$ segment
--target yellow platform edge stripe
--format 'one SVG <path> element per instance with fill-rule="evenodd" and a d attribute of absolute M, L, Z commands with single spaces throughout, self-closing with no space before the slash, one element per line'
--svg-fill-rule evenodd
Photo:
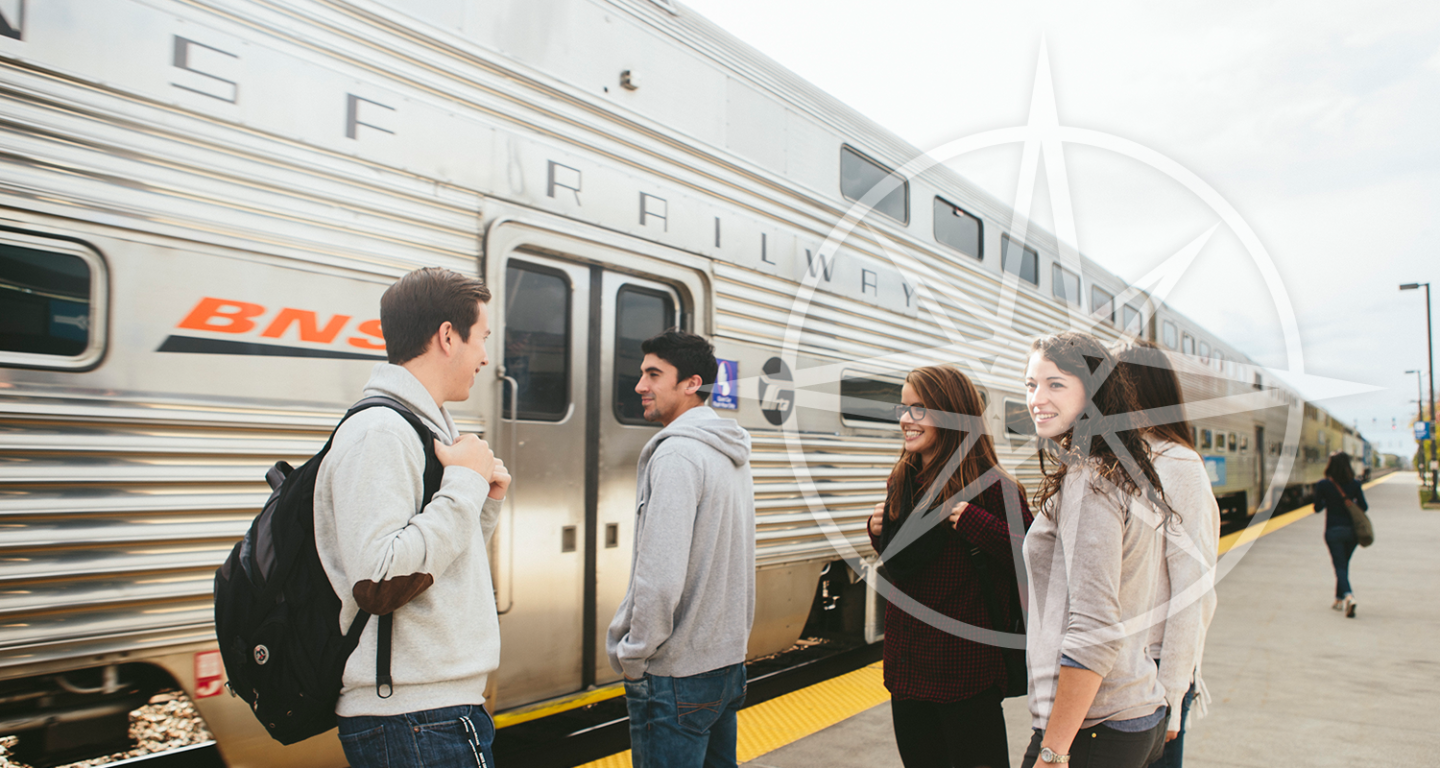
<path fill-rule="evenodd" d="M 1315 513 L 1313 504 L 1304 506 L 1278 516 L 1273 517 L 1262 526 L 1252 525 L 1242 530 L 1221 537 L 1219 541 L 1218 554 L 1223 555 L 1230 550 L 1256 540 L 1265 535 L 1275 532 L 1308 516 Z M 1368 489 L 1397 476 L 1400 472 L 1393 472 L 1363 485 L 1363 488 Z"/>
<path fill-rule="evenodd" d="M 502 728 L 546 717 L 620 696 L 624 694 L 623 684 L 617 682 L 606 686 L 501 712 L 493 717 L 496 729 Z"/>
<path fill-rule="evenodd" d="M 891 694 L 884 688 L 882 664 L 878 662 L 854 671 L 743 709 L 738 712 L 737 763 L 744 763 L 818 732 L 889 700 Z M 631 765 L 630 750 L 585 764 L 579 768 L 627 768 Z"/>

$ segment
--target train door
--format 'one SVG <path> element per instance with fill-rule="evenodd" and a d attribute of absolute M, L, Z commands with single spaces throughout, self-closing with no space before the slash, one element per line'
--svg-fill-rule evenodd
<path fill-rule="evenodd" d="M 1265 430 L 1263 426 L 1256 425 L 1255 430 L 1253 455 L 1255 468 L 1255 481 L 1253 485 L 1256 493 L 1255 506 L 1254 512 L 1258 513 L 1265 502 L 1266 478 L 1266 455 Z"/>
<path fill-rule="evenodd" d="M 504 365 L 493 446 L 516 477 L 492 545 L 498 608 L 501 612 L 502 662 L 494 694 L 504 709 L 566 694 L 615 679 L 604 656 L 605 631 L 628 583 L 633 528 L 635 468 L 641 448 L 659 429 L 644 420 L 634 388 L 639 376 L 641 340 L 683 323 L 690 310 L 672 283 L 663 278 L 527 250 L 503 253 L 503 266 L 489 271 L 501 283 L 497 334 L 504 349 L 493 354 Z"/>

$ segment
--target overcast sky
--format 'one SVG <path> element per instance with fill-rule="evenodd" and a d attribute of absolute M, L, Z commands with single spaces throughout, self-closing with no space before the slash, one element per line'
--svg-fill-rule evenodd
<path fill-rule="evenodd" d="M 1299 325 L 1306 372 L 1379 386 L 1377 392 L 1320 401 L 1323 407 L 1362 430 L 1382 451 L 1412 455 L 1417 378 L 1404 370 L 1426 367 L 1424 292 L 1398 292 L 1399 283 L 1435 281 L 1440 290 L 1440 229 L 1434 216 L 1440 189 L 1440 3 L 986 3 L 927 0 L 689 0 L 686 5 L 919 148 L 927 150 L 980 131 L 1026 124 L 1040 50 L 1047 49 L 1061 124 L 1101 131 L 1138 143 L 1173 159 L 1216 189 L 1252 227 L 1279 271 Z M 1132 160 L 1086 146 L 1065 146 L 1080 249 L 1127 279 L 1140 276 L 1221 219 L 1180 185 Z M 1289 368 L 1277 306 L 1247 250 L 1222 226 L 1168 301 L 1268 367 Z M 952 167 L 1006 202 L 1015 200 L 1019 145 L 955 159 Z M 1050 226 L 1042 176 L 1036 222 Z"/>

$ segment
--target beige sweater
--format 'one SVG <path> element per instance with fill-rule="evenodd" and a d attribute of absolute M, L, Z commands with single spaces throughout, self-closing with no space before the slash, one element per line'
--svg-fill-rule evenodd
<path fill-rule="evenodd" d="M 342 716 L 387 716 L 450 706 L 483 704 L 488 675 L 499 665 L 500 637 L 486 545 L 496 526 L 502 502 L 488 498 L 489 486 L 477 472 L 457 465 L 445 468 L 439 490 L 422 510 L 425 455 L 415 430 L 396 412 L 387 408 L 371 408 L 352 417 L 337 430 L 331 449 L 319 468 L 315 495 L 316 544 L 324 569 L 342 604 L 340 626 L 347 629 L 361 607 L 375 615 L 394 611 L 392 658 L 393 695 L 382 699 L 375 690 L 378 620 L 371 618 L 346 666 L 336 713 Z M 451 445 L 460 434 L 449 414 L 438 406 L 418 379 L 401 366 L 377 363 L 362 396 L 382 395 L 397 400 L 421 418 L 438 438 Z"/>
<path fill-rule="evenodd" d="M 1193 679 L 1204 702 L 1203 685 L 1199 675 L 1205 639 L 1217 602 L 1214 586 L 1220 524 L 1219 510 L 1201 457 L 1193 450 L 1171 442 L 1152 441 L 1154 465 L 1169 503 L 1180 517 L 1180 523 L 1165 526 L 1164 564 L 1159 570 L 1156 597 L 1157 617 L 1148 635 L 1148 652 L 1151 658 L 1159 661 L 1159 671 L 1170 712 L 1168 730 L 1179 730 L 1181 715 L 1181 702 Z"/>
<path fill-rule="evenodd" d="M 1101 482 L 1088 468 L 1069 471 L 1060 493 L 1050 501 L 1048 514 L 1038 514 L 1026 537 L 1023 550 L 1029 581 L 1027 651 L 1030 673 L 1029 704 L 1034 728 L 1045 729 L 1053 706 L 1062 653 L 1102 677 L 1102 682 L 1081 727 L 1090 727 L 1104 721 L 1141 718 L 1154 714 L 1166 701 L 1154 661 L 1146 654 L 1163 545 L 1160 516 L 1143 502 Z"/>

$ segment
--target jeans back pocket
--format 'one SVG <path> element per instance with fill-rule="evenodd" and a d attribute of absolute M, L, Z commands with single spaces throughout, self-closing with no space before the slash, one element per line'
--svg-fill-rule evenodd
<path fill-rule="evenodd" d="M 730 667 L 694 676 L 673 678 L 676 704 L 677 722 L 683 728 L 697 734 L 706 733 L 719 719 L 726 707 L 731 694 L 729 689 Z"/>

